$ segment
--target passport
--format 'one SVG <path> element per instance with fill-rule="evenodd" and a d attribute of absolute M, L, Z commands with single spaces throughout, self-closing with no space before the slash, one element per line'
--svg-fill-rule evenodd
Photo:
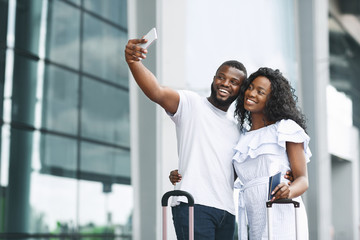
<path fill-rule="evenodd" d="M 269 177 L 269 185 L 268 196 L 268 200 L 270 200 L 275 196 L 270 193 L 275 189 L 275 187 L 279 184 L 280 184 L 281 177 L 281 173 L 280 171 L 278 172 L 274 175 Z"/>

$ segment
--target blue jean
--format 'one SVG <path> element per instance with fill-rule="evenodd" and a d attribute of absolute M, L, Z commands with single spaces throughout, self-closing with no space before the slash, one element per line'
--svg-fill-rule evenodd
<path fill-rule="evenodd" d="M 194 240 L 233 240 L 234 236 L 235 224 L 235 216 L 231 214 L 226 211 L 215 208 L 202 205 L 194 204 Z M 177 237 L 178 240 L 189 240 L 189 215 L 188 204 L 184 203 L 179 203 L 181 204 L 172 208 L 172 212 L 174 225 Z"/>

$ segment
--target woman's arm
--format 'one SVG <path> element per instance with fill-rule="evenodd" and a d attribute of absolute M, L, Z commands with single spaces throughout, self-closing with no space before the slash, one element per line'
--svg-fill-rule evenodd
<path fill-rule="evenodd" d="M 288 158 L 289 158 L 290 166 L 294 180 L 291 185 L 285 184 L 286 183 L 281 183 L 274 189 L 275 195 L 272 200 L 286 198 L 291 199 L 302 195 L 308 188 L 309 183 L 308 185 L 307 165 L 304 150 L 303 143 L 286 142 L 286 146 Z"/>

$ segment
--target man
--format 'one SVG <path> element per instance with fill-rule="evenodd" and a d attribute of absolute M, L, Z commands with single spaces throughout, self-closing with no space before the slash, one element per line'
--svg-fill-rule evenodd
<path fill-rule="evenodd" d="M 195 199 L 194 214 L 194 237 L 198 240 L 205 239 L 232 240 L 235 226 L 235 211 L 233 199 L 233 193 L 234 173 L 232 165 L 233 149 L 239 138 L 240 134 L 236 124 L 227 114 L 230 105 L 238 96 L 241 84 L 247 76 L 246 68 L 239 61 L 225 61 L 216 71 L 211 87 L 211 95 L 205 99 L 192 91 L 177 91 L 159 85 L 155 76 L 142 64 L 141 59 L 146 58 L 147 51 L 138 45 L 148 41 L 144 39 L 133 39 L 128 41 L 125 51 L 125 59 L 136 82 L 148 98 L 163 107 L 175 123 L 178 143 L 179 165 L 179 171 L 182 175 L 181 181 L 175 188 L 191 193 Z M 178 239 L 188 239 L 188 209 L 186 198 L 178 197 L 173 199 L 173 206 L 172 210 L 175 229 Z"/>

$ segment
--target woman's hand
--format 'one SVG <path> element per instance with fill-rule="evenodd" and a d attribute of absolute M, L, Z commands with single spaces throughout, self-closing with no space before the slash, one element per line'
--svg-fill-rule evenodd
<path fill-rule="evenodd" d="M 292 198 L 291 195 L 291 189 L 289 185 L 283 182 L 276 186 L 271 194 L 275 196 L 270 200 L 273 201 L 279 199 L 288 199 Z"/>
<path fill-rule="evenodd" d="M 284 176 L 284 178 L 289 180 L 288 185 L 291 185 L 294 180 L 293 174 L 291 170 L 288 170 Z"/>

